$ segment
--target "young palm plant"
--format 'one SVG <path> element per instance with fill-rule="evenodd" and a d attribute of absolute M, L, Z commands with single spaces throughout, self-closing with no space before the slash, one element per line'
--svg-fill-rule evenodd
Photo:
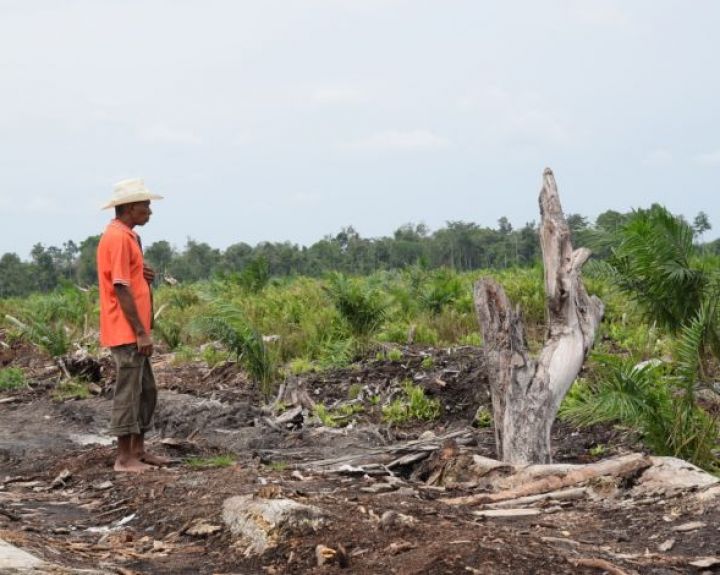
<path fill-rule="evenodd" d="M 239 362 L 259 385 L 264 394 L 269 395 L 273 390 L 273 386 L 277 377 L 277 365 L 260 332 L 250 324 L 242 310 L 232 303 L 220 302 L 214 302 L 210 307 L 210 313 L 197 319 L 196 326 L 207 336 L 221 343 L 234 354 Z"/>
<path fill-rule="evenodd" d="M 359 281 L 347 277 L 340 273 L 333 273 L 328 276 L 326 290 L 337 310 L 348 325 L 353 335 L 361 339 L 365 340 L 378 331 L 385 320 L 387 306 L 380 292 L 375 289 L 364 286 Z"/>
<path fill-rule="evenodd" d="M 683 220 L 675 216 L 658 204 L 649 209 L 635 212 L 617 233 L 616 244 L 609 262 L 619 288 L 636 301 L 649 321 L 654 322 L 674 333 L 678 333 L 690 318 L 694 316 L 710 294 L 711 279 L 707 272 L 694 261 L 693 229 Z"/>
<path fill-rule="evenodd" d="M 660 206 L 655 205 L 649 209 L 636 212 L 618 232 L 616 244 L 609 262 L 609 269 L 618 287 L 636 302 L 649 321 L 665 329 L 676 337 L 673 347 L 673 363 L 666 365 L 643 364 L 641 368 L 632 360 L 598 356 L 604 378 L 592 384 L 582 384 L 573 389 L 562 409 L 566 417 L 578 423 L 619 421 L 640 429 L 647 444 L 658 453 L 681 457 L 708 469 L 717 469 L 718 461 L 714 453 L 719 432 L 718 421 L 698 404 L 696 391 L 704 378 L 709 350 L 718 358 L 720 350 L 718 331 L 718 280 L 694 260 L 693 229 L 683 220 L 676 217 Z"/>

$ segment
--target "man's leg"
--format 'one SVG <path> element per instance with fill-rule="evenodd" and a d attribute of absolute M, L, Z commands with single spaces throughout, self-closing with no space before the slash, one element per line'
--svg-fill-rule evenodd
<path fill-rule="evenodd" d="M 144 437 L 145 433 L 152 428 L 152 420 L 157 400 L 157 390 L 150 360 L 150 358 L 144 358 L 142 372 L 142 379 L 139 417 L 141 429 L 141 434 L 133 436 L 132 450 L 138 459 L 148 464 L 161 466 L 169 464 L 172 461 L 168 458 L 151 453 L 145 450 Z"/>
<path fill-rule="evenodd" d="M 141 432 L 139 421 L 139 403 L 141 387 L 142 365 L 137 349 L 134 345 L 111 348 L 112 354 L 115 360 L 117 373 L 114 392 L 110 431 L 118 437 L 118 450 L 114 467 L 115 471 L 134 472 L 141 472 L 152 468 L 137 457 L 133 451 L 133 441 Z"/>

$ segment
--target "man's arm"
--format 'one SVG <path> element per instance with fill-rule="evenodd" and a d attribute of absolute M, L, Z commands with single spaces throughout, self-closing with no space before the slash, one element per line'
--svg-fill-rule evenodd
<path fill-rule="evenodd" d="M 149 333 L 148 333 L 140 320 L 136 305 L 129 287 L 123 284 L 114 284 L 114 288 L 121 308 L 126 318 L 137 336 L 137 345 L 139 353 L 147 356 L 151 356 L 153 352 L 153 343 Z"/>

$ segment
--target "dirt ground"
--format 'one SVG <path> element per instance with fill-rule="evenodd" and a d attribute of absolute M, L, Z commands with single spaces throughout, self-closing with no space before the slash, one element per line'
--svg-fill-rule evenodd
<path fill-rule="evenodd" d="M 168 353 L 155 356 L 154 364 L 161 395 L 150 447 L 175 459 L 175 465 L 138 476 L 113 473 L 114 447 L 105 432 L 109 417 L 113 371 L 108 359 L 103 360 L 94 398 L 60 401 L 51 398 L 58 376 L 52 361 L 23 346 L 4 350 L 0 363 L 23 367 L 31 380 L 30 388 L 0 393 L 0 537 L 53 563 L 120 574 L 278 574 L 282 573 L 433 574 L 567 574 L 616 573 L 661 574 L 718 572 L 720 561 L 691 564 L 701 558 L 720 556 L 720 509 L 717 502 L 704 504 L 690 494 L 630 499 L 610 489 L 607 496 L 548 504 L 534 517 L 482 518 L 473 505 L 449 505 L 442 499 L 477 492 L 461 481 L 433 484 L 426 481 L 437 453 L 379 475 L 333 470 L 311 462 L 352 457 L 382 462 L 384 449 L 420 438 L 455 436 L 451 447 L 457 452 L 494 457 L 493 429 L 470 426 L 478 406 L 491 402 L 480 352 L 468 347 L 449 349 L 404 349 L 401 361 L 363 361 L 349 368 L 300 377 L 309 396 L 330 408 L 361 401 L 364 407 L 337 428 L 325 427 L 307 413 L 278 426 L 275 412 L 232 362 L 211 368 L 199 363 L 176 365 Z M 258 556 L 245 554 L 246 545 L 231 534 L 221 517 L 224 500 L 242 494 L 288 498 L 320 508 L 328 520 L 316 531 L 282 533 L 275 546 Z M 641 449 L 631 433 L 610 427 L 577 429 L 559 423 L 553 435 L 556 462 L 584 463 Z M 398 395 L 402 382 L 410 379 L 442 402 L 441 419 L 393 427 L 383 423 L 380 405 Z M 338 551 L 333 562 L 319 566 L 315 550 L 320 544 Z M 222 467 L 209 465 L 213 456 L 230 455 L 235 463 Z"/>

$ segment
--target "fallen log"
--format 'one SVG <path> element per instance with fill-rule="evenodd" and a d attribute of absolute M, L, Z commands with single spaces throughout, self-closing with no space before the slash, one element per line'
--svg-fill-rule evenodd
<path fill-rule="evenodd" d="M 580 466 L 564 475 L 546 477 L 515 488 L 494 493 L 484 493 L 467 496 L 441 499 L 444 503 L 451 505 L 471 505 L 492 503 L 554 491 L 581 484 L 591 479 L 604 476 L 623 477 L 631 476 L 651 466 L 652 462 L 650 458 L 641 454 L 632 454 L 622 457 L 601 461 L 596 463 Z"/>

